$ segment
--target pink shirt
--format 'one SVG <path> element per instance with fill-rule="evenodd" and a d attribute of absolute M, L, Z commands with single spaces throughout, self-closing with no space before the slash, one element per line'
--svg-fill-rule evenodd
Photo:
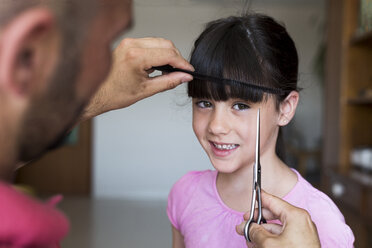
<path fill-rule="evenodd" d="M 0 247 L 13 248 L 54 248 L 59 247 L 59 242 L 68 233 L 69 224 L 65 216 L 53 207 L 61 200 L 61 196 L 54 197 L 46 203 L 42 203 L 37 201 L 32 198 L 22 194 L 14 189 L 9 185 L 3 182 L 0 182 Z"/>
<path fill-rule="evenodd" d="M 206 248 L 224 248 L 229 247 L 240 248 L 247 248 L 246 243 L 244 238 L 236 233 L 235 226 L 239 224 L 243 221 L 243 212 L 239 212 L 232 209 L 225 205 L 219 196 L 216 186 L 217 171 L 205 170 L 207 171 L 193 171 L 188 173 L 175 183 L 169 195 L 168 200 L 167 214 L 172 224 L 183 236 L 186 247 L 191 248 L 201 247 Z M 354 237 L 350 228 L 345 223 L 343 216 L 330 198 L 323 193 L 311 186 L 296 170 L 298 181 L 294 187 L 283 199 L 295 206 L 305 209 L 309 212 L 317 228 L 322 247 L 336 248 L 345 247 L 353 247 Z"/>

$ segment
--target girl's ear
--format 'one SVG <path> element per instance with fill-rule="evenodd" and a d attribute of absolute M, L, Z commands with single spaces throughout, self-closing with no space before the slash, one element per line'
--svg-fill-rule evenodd
<path fill-rule="evenodd" d="M 49 9 L 40 7 L 27 10 L 16 17 L 1 30 L 0 43 L 0 87 L 8 91 L 8 93 L 19 96 L 28 96 L 45 81 L 46 77 L 51 73 L 53 63 L 55 60 L 52 54 L 56 54 L 56 40 L 58 35 L 56 31 L 55 17 Z"/>
<path fill-rule="evenodd" d="M 288 124 L 291 120 L 295 114 L 295 113 L 299 99 L 299 93 L 296 91 L 291 91 L 289 95 L 285 98 L 285 100 L 280 103 L 279 111 L 280 111 L 278 122 L 278 123 L 280 126 L 284 126 Z"/>

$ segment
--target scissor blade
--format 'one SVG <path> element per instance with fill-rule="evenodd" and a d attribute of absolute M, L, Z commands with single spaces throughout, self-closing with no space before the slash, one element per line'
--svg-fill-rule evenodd
<path fill-rule="evenodd" d="M 260 160 L 259 155 L 260 157 L 260 109 L 258 109 L 257 116 L 257 122 L 256 139 L 256 148 L 255 161 L 257 165 L 259 164 Z"/>
<path fill-rule="evenodd" d="M 260 109 L 258 109 L 257 115 L 257 119 L 256 138 L 256 146 L 255 163 L 254 170 L 255 176 L 255 180 L 260 188 L 261 186 L 261 174 L 260 155 Z"/>

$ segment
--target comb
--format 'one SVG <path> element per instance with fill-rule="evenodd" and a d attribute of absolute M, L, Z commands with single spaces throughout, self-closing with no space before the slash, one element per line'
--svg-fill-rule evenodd
<path fill-rule="evenodd" d="M 169 65 L 163 65 L 165 66 L 160 66 L 152 67 L 152 69 L 164 72 L 183 72 L 191 75 L 195 78 L 201 80 L 203 80 L 213 82 L 228 83 L 232 83 L 241 84 L 247 87 L 249 87 L 255 90 L 259 90 L 270 94 L 282 95 L 286 95 L 286 91 L 280 89 L 264 86 L 254 84 L 246 82 L 236 80 L 217 77 L 203 74 L 196 72 L 173 67 Z"/>

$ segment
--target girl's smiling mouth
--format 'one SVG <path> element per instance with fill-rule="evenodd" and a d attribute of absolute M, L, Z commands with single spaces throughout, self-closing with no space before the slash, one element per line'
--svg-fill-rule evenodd
<path fill-rule="evenodd" d="M 228 143 L 219 143 L 211 141 L 209 141 L 210 144 L 213 152 L 216 156 L 223 157 L 230 155 L 232 152 L 236 150 L 239 146 L 238 144 Z"/>

